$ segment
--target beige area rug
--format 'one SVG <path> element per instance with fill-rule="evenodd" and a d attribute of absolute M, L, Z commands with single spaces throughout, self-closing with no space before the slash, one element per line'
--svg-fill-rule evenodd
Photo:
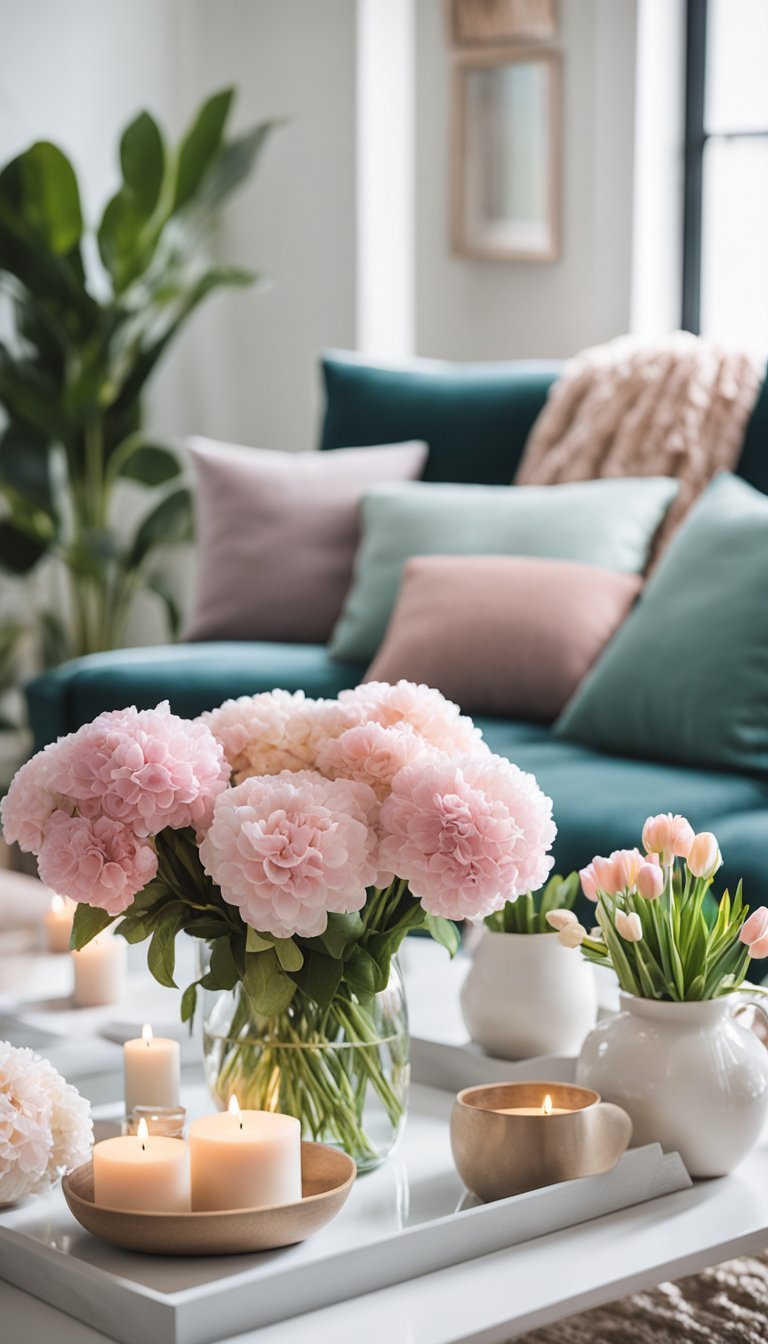
<path fill-rule="evenodd" d="M 768 1252 L 757 1256 L 736 1259 L 702 1272 L 584 1313 L 520 1337 L 513 1344 L 768 1344 L 768 1256 Z"/>

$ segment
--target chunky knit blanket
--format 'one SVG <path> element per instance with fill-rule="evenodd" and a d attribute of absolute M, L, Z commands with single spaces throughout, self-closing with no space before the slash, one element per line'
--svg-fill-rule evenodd
<path fill-rule="evenodd" d="M 697 495 L 718 471 L 733 469 L 738 461 L 746 427 L 764 375 L 764 364 L 748 353 L 724 347 L 683 331 L 650 344 L 630 336 L 582 352 L 567 363 L 532 429 L 516 477 L 516 484 L 548 484 L 610 476 L 671 476 L 681 481 L 681 489 L 667 516 L 657 542 L 657 552 L 666 543 Z"/>

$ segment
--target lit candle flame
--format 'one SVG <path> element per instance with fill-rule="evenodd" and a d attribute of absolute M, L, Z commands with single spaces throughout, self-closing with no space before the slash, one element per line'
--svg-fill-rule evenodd
<path fill-rule="evenodd" d="M 148 1139 L 149 1133 L 146 1119 L 143 1117 L 138 1121 L 137 1136 L 141 1142 L 142 1150 L 145 1151 L 145 1145 L 144 1140 Z"/>
<path fill-rule="evenodd" d="M 58 894 L 53 894 L 51 899 L 50 908 L 53 913 L 59 915 L 65 911 L 65 902 L 63 897 Z"/>
<path fill-rule="evenodd" d="M 231 1096 L 228 1106 L 228 1113 L 238 1120 L 240 1129 L 242 1130 L 243 1126 L 240 1116 L 240 1107 L 236 1095 Z"/>
<path fill-rule="evenodd" d="M 141 1039 L 148 1045 L 153 1039 L 153 1031 L 151 1025 L 147 1023 L 145 1023 L 142 1028 Z"/>
<path fill-rule="evenodd" d="M 546 1093 L 542 1107 L 542 1112 L 546 1115 L 551 1115 L 553 1108 L 551 1096 Z"/>

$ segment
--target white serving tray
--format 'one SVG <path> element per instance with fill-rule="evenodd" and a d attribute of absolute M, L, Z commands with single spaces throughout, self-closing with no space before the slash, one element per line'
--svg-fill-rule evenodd
<path fill-rule="evenodd" d="M 627 1152 L 612 1172 L 481 1205 L 466 1195 L 451 1160 L 448 1125 L 454 1094 L 460 1086 L 525 1077 L 567 1081 L 573 1077 L 573 1061 L 549 1057 L 513 1064 L 487 1059 L 470 1048 L 413 1041 L 414 1084 L 408 1123 L 398 1151 L 381 1169 L 358 1180 L 339 1219 L 304 1245 L 256 1255 L 192 1259 L 148 1257 L 124 1252 L 92 1238 L 72 1218 L 59 1191 L 0 1216 L 0 1277 L 126 1344 L 205 1344 L 451 1266 L 690 1186 L 691 1181 L 678 1155 L 652 1145 Z M 187 1090 L 184 1099 L 190 1112 L 206 1109 L 203 1088 Z"/>

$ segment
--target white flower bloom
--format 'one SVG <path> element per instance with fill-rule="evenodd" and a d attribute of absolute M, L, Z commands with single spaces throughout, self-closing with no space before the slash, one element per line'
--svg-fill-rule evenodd
<path fill-rule="evenodd" d="M 564 946 L 571 948 L 576 948 L 580 946 L 587 934 L 586 928 L 577 921 L 573 922 L 568 921 L 561 929 L 558 934 L 559 941 Z"/>
<path fill-rule="evenodd" d="M 64 1172 L 72 1169 L 87 1160 L 91 1150 L 92 1128 L 89 1103 L 59 1075 L 50 1063 L 26 1048 L 15 1048 L 7 1042 L 0 1042 L 0 1205 L 12 1203 L 26 1196 L 46 1189 Z"/>
<path fill-rule="evenodd" d="M 568 925 L 578 923 L 577 917 L 571 909 L 555 909 L 547 913 L 546 918 L 547 923 L 555 930 L 560 931 Z"/>
<path fill-rule="evenodd" d="M 616 911 L 615 926 L 618 933 L 627 942 L 638 942 L 642 940 L 643 934 L 640 916 L 635 912 L 628 913 L 623 911 Z"/>

